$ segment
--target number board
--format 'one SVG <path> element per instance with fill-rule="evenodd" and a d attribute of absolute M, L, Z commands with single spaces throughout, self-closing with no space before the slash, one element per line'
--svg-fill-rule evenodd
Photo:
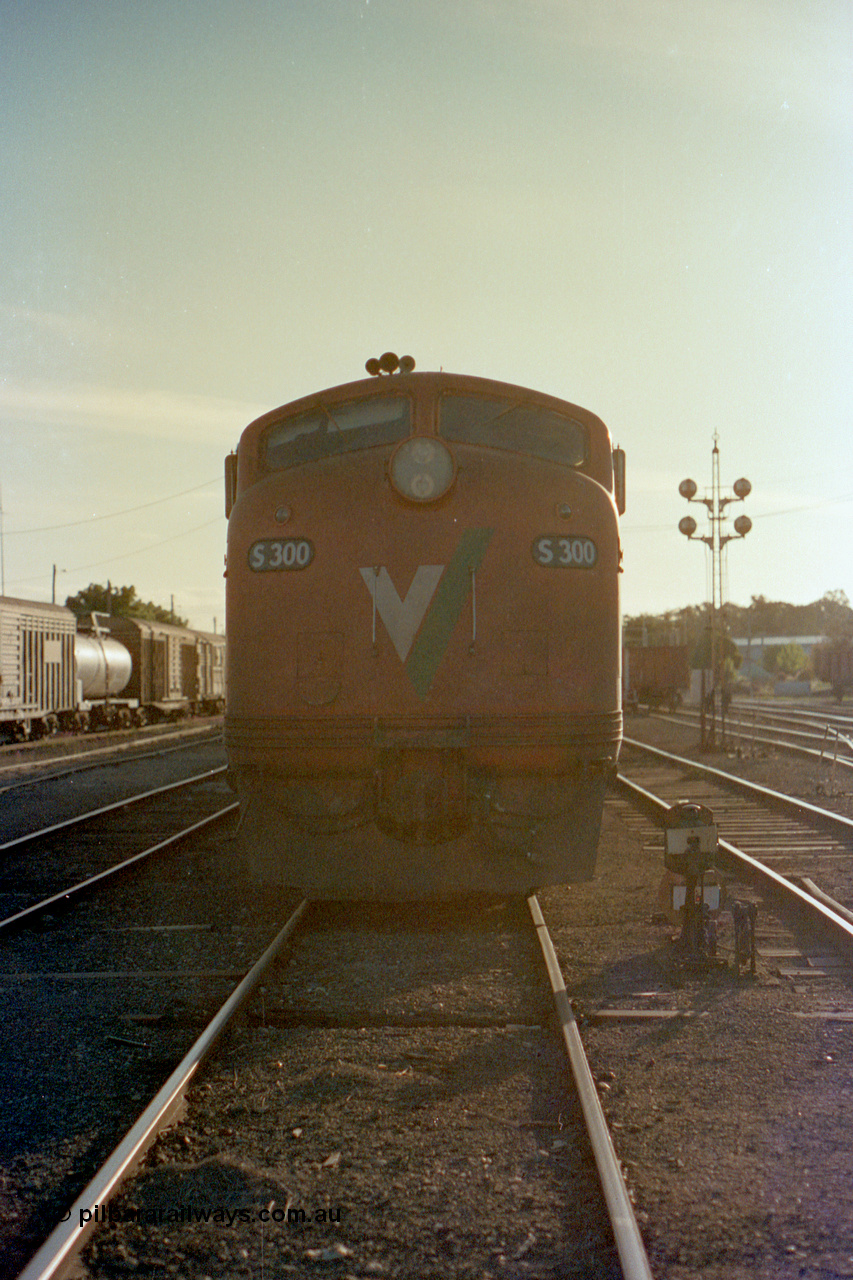
<path fill-rule="evenodd" d="M 542 535 L 535 539 L 532 546 L 532 553 L 535 563 L 545 567 L 588 569 L 596 565 L 598 554 L 596 545 L 590 537 L 573 537 L 558 535 Z"/>
<path fill-rule="evenodd" d="M 254 572 L 275 571 L 296 571 L 307 568 L 314 559 L 314 544 L 306 539 L 286 538 L 284 539 L 266 539 L 255 542 L 251 547 L 248 556 L 249 566 Z"/>

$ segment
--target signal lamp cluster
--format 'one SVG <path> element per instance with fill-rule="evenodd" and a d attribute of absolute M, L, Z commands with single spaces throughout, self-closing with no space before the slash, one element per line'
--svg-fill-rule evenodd
<path fill-rule="evenodd" d="M 415 367 L 415 359 L 409 355 L 398 357 L 394 352 L 386 352 L 378 358 L 369 358 L 365 365 L 365 369 L 371 376 L 390 375 L 396 373 L 411 373 Z"/>

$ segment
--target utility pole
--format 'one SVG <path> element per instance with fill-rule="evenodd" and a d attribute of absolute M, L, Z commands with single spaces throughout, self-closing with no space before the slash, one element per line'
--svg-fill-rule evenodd
<path fill-rule="evenodd" d="M 726 518 L 725 509 L 730 502 L 744 500 L 751 491 L 751 483 L 745 478 L 737 479 L 733 486 L 733 495 L 721 495 L 719 437 L 716 431 L 713 438 L 711 493 L 702 498 L 695 497 L 699 488 L 692 479 L 683 480 L 679 486 L 679 492 L 687 501 L 703 503 L 707 507 L 710 531 L 707 535 L 696 535 L 697 523 L 691 515 L 683 517 L 678 526 L 680 532 L 689 539 L 696 539 L 706 544 L 711 551 L 712 585 L 709 626 L 710 634 L 710 664 L 712 688 L 706 696 L 704 664 L 702 671 L 700 719 L 701 746 L 703 750 L 714 750 L 716 743 L 716 699 L 718 687 L 722 689 L 723 658 L 722 654 L 723 562 L 723 549 L 732 539 L 745 537 L 752 527 L 751 519 L 744 514 L 735 519 L 733 534 L 723 534 L 722 527 Z M 721 745 L 725 744 L 725 721 L 727 699 L 724 695 L 721 700 Z M 710 726 L 706 721 L 706 710 L 710 712 Z"/>

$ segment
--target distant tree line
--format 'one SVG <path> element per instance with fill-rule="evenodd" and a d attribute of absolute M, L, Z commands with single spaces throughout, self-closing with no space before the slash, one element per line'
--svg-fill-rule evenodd
<path fill-rule="evenodd" d="M 189 620 L 176 614 L 172 610 L 140 599 L 134 586 L 114 587 L 110 582 L 105 585 L 91 583 L 87 587 L 66 599 L 65 604 L 79 619 L 94 612 L 117 616 L 132 617 L 186 627 Z"/>
<path fill-rule="evenodd" d="M 765 637 L 793 638 L 778 645 L 764 647 L 763 664 L 768 673 L 775 676 L 810 675 L 808 657 L 800 645 L 793 642 L 794 637 L 824 636 L 835 645 L 849 645 L 853 638 L 853 610 L 846 594 L 839 590 L 825 593 L 819 600 L 807 605 L 794 605 L 786 602 L 772 601 L 761 595 L 753 595 L 748 606 L 724 604 L 719 630 L 720 654 L 733 669 L 740 665 L 740 660 L 732 640 L 737 639 L 759 640 Z M 665 644 L 686 645 L 690 651 L 691 667 L 700 668 L 710 664 L 709 605 L 689 605 L 660 614 L 641 614 L 625 617 L 625 637 L 628 644 Z"/>

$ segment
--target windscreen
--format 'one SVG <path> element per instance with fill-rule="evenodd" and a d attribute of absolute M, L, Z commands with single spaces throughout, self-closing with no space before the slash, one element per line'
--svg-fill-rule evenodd
<path fill-rule="evenodd" d="M 272 469 L 287 468 L 318 460 L 328 456 L 395 442 L 410 435 L 411 406 L 407 396 L 388 396 L 352 401 L 338 405 L 315 407 L 272 427 L 266 435 L 263 448 L 265 464 Z"/>
<path fill-rule="evenodd" d="M 573 419 L 550 409 L 515 400 L 497 399 L 468 395 L 449 394 L 442 397 L 440 405 L 439 433 L 446 439 L 517 452 L 574 467 L 582 465 L 587 457 L 587 440 L 585 428 Z"/>

